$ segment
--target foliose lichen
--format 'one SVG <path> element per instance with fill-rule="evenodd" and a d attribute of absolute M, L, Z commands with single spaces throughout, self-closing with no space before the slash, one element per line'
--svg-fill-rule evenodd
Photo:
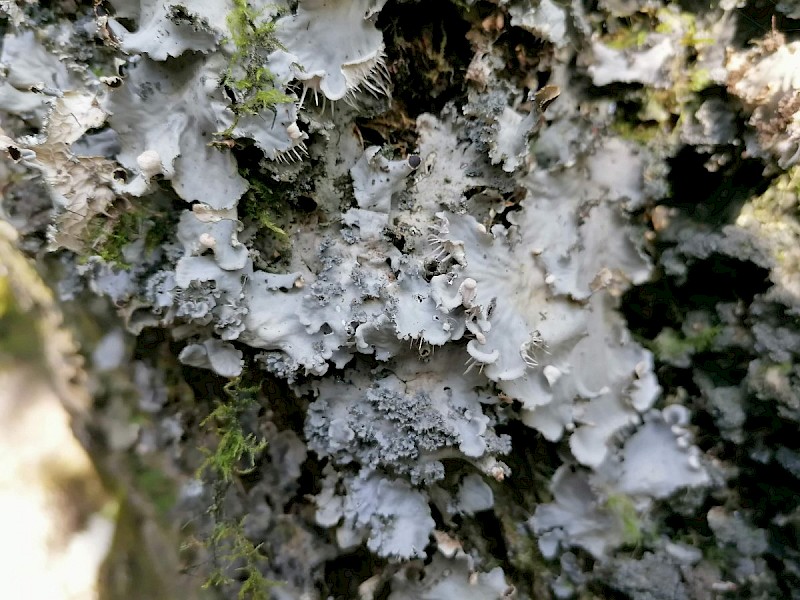
<path fill-rule="evenodd" d="M 83 288 L 113 300 L 131 334 L 169 331 L 180 368 L 235 381 L 255 374 L 283 387 L 262 403 L 229 396 L 204 420 L 219 430 L 216 449 L 199 460 L 170 446 L 181 469 L 191 464 L 229 486 L 209 499 L 209 482 L 197 477 L 179 494 L 185 505 L 209 500 L 235 517 L 205 530 L 214 547 L 246 571 L 241 586 L 223 568 L 216 579 L 243 597 L 477 598 L 586 597 L 610 588 L 635 598 L 668 597 L 645 589 L 648 578 L 673 587 L 673 597 L 698 597 L 690 578 L 753 594 L 786 591 L 770 568 L 797 579 L 796 546 L 779 555 L 768 536 L 785 536 L 798 517 L 792 507 L 770 503 L 766 513 L 734 511 L 761 464 L 797 482 L 798 447 L 777 435 L 800 422 L 798 351 L 797 199 L 798 119 L 797 44 L 773 31 L 752 47 L 737 46 L 735 1 L 698 11 L 667 1 L 575 3 L 505 1 L 454 3 L 458 21 L 428 30 L 425 4 L 401 0 L 191 1 L 112 0 L 109 7 L 40 26 L 18 11 L 3 43 L 0 106 L 10 117 L 0 134 L 10 182 L 25 168 L 40 174 L 53 202 L 45 230 L 50 251 L 61 250 L 65 295 L 77 296 Z M 401 55 L 420 48 L 432 61 L 436 91 L 393 89 Z M 725 280 L 730 291 L 706 290 L 697 280 L 739 271 L 758 281 L 751 291 Z M 77 53 L 88 26 L 107 55 Z M 153 400 L 151 414 L 192 410 Z M 680 177 L 690 166 L 700 181 L 696 195 Z M 739 186 L 748 169 L 772 179 Z M 552 480 L 531 493 L 532 471 Z M 464 54 L 456 64 L 441 57 L 450 47 Z M 260 385 L 245 394 L 251 400 L 266 396 Z M 20 201 L 6 209 L 23 223 Z M 718 560 L 699 546 L 711 539 Z M 399 125 L 398 138 L 380 134 Z"/>

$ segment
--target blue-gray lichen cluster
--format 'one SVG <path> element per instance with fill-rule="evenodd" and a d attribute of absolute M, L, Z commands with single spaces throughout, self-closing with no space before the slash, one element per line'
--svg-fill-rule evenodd
<path fill-rule="evenodd" d="M 448 56 L 447 23 L 433 22 L 443 34 L 402 32 L 401 15 L 431 10 L 425 3 L 380 0 L 273 2 L 111 0 L 109 9 L 41 20 L 8 2 L 13 26 L 3 39 L 0 107 L 10 116 L 0 141 L 11 161 L 3 173 L 40 172 L 53 202 L 46 245 L 62 252 L 64 297 L 75 297 L 83 287 L 112 299 L 132 334 L 164 327 L 180 345 L 179 362 L 231 379 L 255 370 L 287 383 L 305 410 L 303 431 L 269 429 L 292 456 L 273 453 L 261 470 L 262 481 L 239 503 L 251 538 L 271 549 L 277 598 L 316 598 L 326 562 L 362 550 L 384 562 L 359 583 L 359 598 L 479 598 L 532 597 L 534 587 L 561 599 L 611 589 L 635 598 L 709 598 L 733 592 L 760 597 L 786 590 L 767 567 L 766 522 L 739 511 L 737 467 L 728 454 L 749 438 L 750 399 L 784 426 L 800 422 L 798 351 L 798 161 L 800 157 L 800 47 L 774 30 L 749 47 L 738 39 L 746 8 L 730 1 L 694 14 L 676 3 L 603 1 L 591 11 L 579 2 L 500 0 L 456 3 L 468 56 Z M 763 271 L 763 288 L 746 293 L 709 290 L 720 300 L 697 300 L 689 287 L 695 267 L 722 262 Z M 400 75 L 438 78 L 445 71 L 455 92 L 413 107 L 391 100 Z M 745 460 L 800 474 L 800 450 L 763 434 Z M 702 157 L 705 174 L 723 174 L 716 197 L 679 180 L 686 156 Z M 270 25 L 275 47 L 243 57 L 232 14 L 256 32 Z M 514 543 L 500 557 L 471 525 L 487 511 Z M 320 465 L 304 499 L 314 510 L 287 510 L 308 455 Z M 762 169 L 764 186 L 723 181 L 744 162 Z M 273 99 L 257 112 L 243 111 L 245 95 L 255 90 Z M 308 568 L 281 562 L 291 544 L 314 547 L 298 556 Z M 796 510 L 788 506 L 771 521 L 795 528 Z M 675 517 L 707 520 L 707 529 L 674 526 Z M 523 476 L 531 447 L 536 450 L 538 477 Z M 15 204 L 5 208 L 23 230 L 30 218 Z M 794 546 L 780 557 L 785 573 L 798 565 Z M 80 49 L 87 35 L 105 46 L 93 53 Z M 396 88 L 394 93 L 410 100 L 427 91 Z M 539 586 L 512 578 L 535 572 Z M 287 498 L 275 499 L 274 485 L 287 487 Z"/>

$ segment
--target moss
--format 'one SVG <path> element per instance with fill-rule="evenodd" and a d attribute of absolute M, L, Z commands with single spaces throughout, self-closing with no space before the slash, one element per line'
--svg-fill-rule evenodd
<path fill-rule="evenodd" d="M 160 246 L 170 238 L 174 233 L 174 227 L 170 220 L 165 218 L 151 218 L 149 219 L 150 224 L 145 235 L 145 250 L 151 252 Z"/>
<path fill-rule="evenodd" d="M 269 589 L 281 583 L 266 578 L 261 571 L 267 560 L 260 544 L 256 545 L 245 535 L 242 520 L 226 518 L 224 512 L 225 498 L 235 477 L 249 473 L 255 468 L 256 460 L 267 445 L 267 441 L 243 430 L 240 418 L 242 413 L 256 405 L 256 397 L 261 391 L 261 383 L 249 385 L 241 378 L 230 380 L 224 387 L 226 400 L 217 402 L 213 410 L 201 423 L 201 428 L 215 422 L 218 441 L 215 450 L 201 449 L 207 456 L 198 470 L 198 476 L 203 476 L 212 483 L 214 490 L 214 500 L 208 512 L 214 521 L 213 531 L 208 538 L 199 543 L 211 552 L 214 568 L 202 586 L 204 589 L 239 585 L 237 599 L 267 600 L 270 596 Z"/>
<path fill-rule="evenodd" d="M 661 131 L 659 126 L 652 123 L 636 123 L 629 120 L 619 120 L 612 123 L 612 130 L 618 135 L 624 139 L 643 145 L 647 145 L 655 139 Z"/>
<path fill-rule="evenodd" d="M 608 35 L 602 39 L 603 43 L 610 48 L 618 50 L 622 50 L 630 48 L 640 48 L 644 46 L 649 32 L 642 29 L 636 30 L 621 28 L 613 34 Z"/>
<path fill-rule="evenodd" d="M 693 354 L 700 352 L 708 351 L 712 346 L 721 329 L 715 326 L 703 328 L 688 336 L 669 328 L 664 328 L 648 346 L 655 354 L 659 360 L 676 366 L 685 368 Z"/>
<path fill-rule="evenodd" d="M 689 77 L 689 89 L 693 92 L 697 93 L 707 88 L 713 84 L 710 72 L 706 69 L 700 68 L 692 71 Z"/>
<path fill-rule="evenodd" d="M 765 192 L 750 202 L 755 218 L 760 222 L 766 224 L 777 222 L 784 213 L 797 213 L 800 206 L 800 167 L 794 167 L 776 178 Z"/>
<path fill-rule="evenodd" d="M 677 30 L 684 32 L 681 40 L 681 44 L 686 47 L 697 48 L 715 43 L 713 39 L 704 35 L 708 32 L 698 31 L 696 16 L 689 12 L 679 12 L 670 7 L 667 7 L 657 10 L 655 15 L 658 23 L 655 29 L 659 33 L 669 34 Z"/>
<path fill-rule="evenodd" d="M 624 494 L 614 493 L 608 496 L 605 503 L 606 508 L 619 520 L 623 534 L 623 543 L 628 546 L 639 546 L 643 538 L 643 532 L 642 525 L 635 507 L 631 499 Z"/>
<path fill-rule="evenodd" d="M 667 34 L 672 31 L 670 24 L 662 21 L 659 17 L 658 13 L 646 7 L 641 7 L 639 10 L 626 17 L 620 17 L 609 15 L 602 21 L 599 33 L 601 42 L 614 50 L 640 49 L 644 48 L 653 33 Z"/>
<path fill-rule="evenodd" d="M 219 134 L 223 136 L 230 136 L 240 117 L 246 114 L 258 114 L 265 111 L 275 111 L 275 106 L 282 103 L 293 102 L 294 98 L 275 87 L 275 76 L 265 65 L 268 53 L 281 47 L 275 35 L 275 20 L 263 18 L 263 10 L 257 10 L 251 7 L 246 0 L 233 0 L 233 9 L 227 17 L 227 24 L 231 34 L 229 41 L 233 47 L 230 63 L 224 77 L 224 85 L 234 92 L 238 92 L 237 99 L 232 107 L 235 114 L 235 120 L 228 129 Z"/>
<path fill-rule="evenodd" d="M 249 231 L 255 228 L 255 234 L 250 243 L 256 264 L 259 268 L 270 271 L 277 268 L 283 268 L 291 254 L 291 240 L 286 228 L 298 214 L 293 209 L 293 200 L 298 192 L 289 188 L 290 184 L 269 179 L 269 175 L 261 173 L 257 166 L 252 168 L 240 166 L 239 173 L 249 181 L 249 188 L 239 203 L 239 214 Z"/>
<path fill-rule="evenodd" d="M 144 208 L 138 208 L 131 210 L 126 207 L 118 207 L 109 215 L 98 215 L 92 218 L 87 226 L 85 235 L 86 243 L 90 251 L 107 263 L 112 263 L 121 268 L 127 269 L 131 266 L 124 258 L 123 251 L 126 246 L 144 237 L 145 250 L 151 252 L 161 245 L 173 232 L 172 224 L 168 219 L 158 216 Z M 83 257 L 84 261 L 88 259 L 88 255 Z"/>
<path fill-rule="evenodd" d="M 770 366 L 768 369 L 781 375 L 786 376 L 791 374 L 794 368 L 794 364 L 790 362 L 786 362 L 782 363 L 778 363 Z"/>
<path fill-rule="evenodd" d="M 514 515 L 515 510 L 507 505 L 510 510 L 504 510 L 497 506 L 495 512 L 499 519 L 508 562 L 511 569 L 507 569 L 506 573 L 515 572 L 520 576 L 520 580 L 525 582 L 524 587 L 533 598 L 550 598 L 550 582 L 557 576 L 552 566 L 542 555 L 536 538 L 524 527 L 520 525 L 519 515 Z"/>
<path fill-rule="evenodd" d="M 214 451 L 205 448 L 201 449 L 207 456 L 198 470 L 198 477 L 208 473 L 226 483 L 230 483 L 236 475 L 248 473 L 255 467 L 255 461 L 267 445 L 265 440 L 257 438 L 253 433 L 245 434 L 239 418 L 242 412 L 255 403 L 255 395 L 261 386 L 241 387 L 241 380 L 237 378 L 226 384 L 225 391 L 228 397 L 225 401 L 218 401 L 212 412 L 200 423 L 200 427 L 207 427 L 211 422 L 216 423 L 216 432 L 220 438 Z"/>
<path fill-rule="evenodd" d="M 284 240 L 288 239 L 287 233 L 278 225 L 279 221 L 284 220 L 287 210 L 287 204 L 281 194 L 275 189 L 267 185 L 260 179 L 252 174 L 249 169 L 243 168 L 239 172 L 249 182 L 250 186 L 243 200 L 243 212 L 245 217 Z"/>
<path fill-rule="evenodd" d="M 661 34 L 671 34 L 674 30 L 673 25 L 668 22 L 661 22 L 655 27 L 655 32 Z"/>
<path fill-rule="evenodd" d="M 608 31 L 601 40 L 614 49 L 643 48 L 653 33 L 675 37 L 679 35 L 678 44 L 686 49 L 667 62 L 672 85 L 667 88 L 646 87 L 629 95 L 627 100 L 636 102 L 641 107 L 635 118 L 630 112 L 612 126 L 620 136 L 644 144 L 650 144 L 661 133 L 677 143 L 677 134 L 686 117 L 700 106 L 698 94 L 715 84 L 708 69 L 697 66 L 692 57 L 713 41 L 704 30 L 699 29 L 694 15 L 670 9 L 661 9 L 652 14 L 645 11 L 638 13 L 627 23 L 617 21 L 603 24 Z M 657 127 L 646 124 L 657 123 Z"/>
<path fill-rule="evenodd" d="M 282 583 L 265 578 L 259 567 L 268 559 L 261 551 L 261 544 L 255 545 L 244 533 L 242 521 L 231 522 L 220 522 L 216 524 L 209 540 L 210 544 L 213 549 L 215 560 L 220 564 L 225 565 L 214 570 L 202 587 L 206 589 L 213 587 L 229 586 L 237 581 L 242 581 L 236 597 L 240 600 L 248 599 L 255 600 L 268 600 L 271 596 L 269 589 Z M 234 579 L 228 572 L 233 565 L 238 565 L 232 568 L 240 574 Z"/>
<path fill-rule="evenodd" d="M 692 16 L 686 31 L 680 42 L 685 46 L 696 50 L 705 47 L 713 45 L 715 43 L 715 39 L 707 35 L 707 32 L 698 32 L 695 19 Z"/>
<path fill-rule="evenodd" d="M 111 219 L 103 215 L 98 215 L 92 218 L 86 229 L 86 238 L 90 249 L 106 263 L 113 263 L 122 268 L 127 269 L 131 266 L 123 259 L 123 250 L 125 246 L 135 241 L 139 234 L 138 224 L 130 214 L 123 213 L 119 219 Z M 83 261 L 88 260 L 89 256 L 84 256 Z"/>

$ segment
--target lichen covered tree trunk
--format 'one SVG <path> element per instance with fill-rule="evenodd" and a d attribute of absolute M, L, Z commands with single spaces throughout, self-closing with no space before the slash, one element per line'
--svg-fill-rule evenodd
<path fill-rule="evenodd" d="M 798 184 L 800 92 L 796 8 L 779 2 L 767 16 L 755 1 L 704 6 L 671 2 L 308 0 L 275 2 L 113 0 L 42 8 L 8 2 L 0 98 L 6 218 L 20 231 L 20 246 L 45 268 L 88 362 L 65 379 L 65 399 L 78 389 L 75 428 L 124 506 L 104 578 L 108 598 L 442 599 L 799 597 L 796 535 L 800 456 L 793 434 L 798 422 Z M 47 345 L 54 357 L 77 356 L 75 345 Z"/>

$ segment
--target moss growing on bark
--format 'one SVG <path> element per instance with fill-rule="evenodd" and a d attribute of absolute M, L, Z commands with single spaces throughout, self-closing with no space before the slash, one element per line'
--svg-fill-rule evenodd
<path fill-rule="evenodd" d="M 245 474 L 254 468 L 256 459 L 266 447 L 267 441 L 258 438 L 252 433 L 245 433 L 240 422 L 240 414 L 255 402 L 255 395 L 261 386 L 241 387 L 240 379 L 234 379 L 224 386 L 228 398 L 224 401 L 218 401 L 213 411 L 200 423 L 201 428 L 216 423 L 216 432 L 219 437 L 215 450 L 202 449 L 207 456 L 198 470 L 198 475 L 208 474 L 227 483 L 231 482 L 235 475 Z"/>
<path fill-rule="evenodd" d="M 220 134 L 227 137 L 234 130 L 241 115 L 252 115 L 275 110 L 276 105 L 293 101 L 294 99 L 275 87 L 275 76 L 265 65 L 267 55 L 281 46 L 275 35 L 276 20 L 264 17 L 264 11 L 252 8 L 246 0 L 233 0 L 234 10 L 227 16 L 227 24 L 231 34 L 229 41 L 233 47 L 230 63 L 224 78 L 224 85 L 228 87 L 237 98 L 232 108 L 236 116 L 230 127 Z"/>
<path fill-rule="evenodd" d="M 218 441 L 215 450 L 201 449 L 207 456 L 198 470 L 198 476 L 203 476 L 212 483 L 214 491 L 214 500 L 208 511 L 214 521 L 214 527 L 207 540 L 200 543 L 211 552 L 214 567 L 203 585 L 203 589 L 239 586 L 236 597 L 240 600 L 266 600 L 270 597 L 269 589 L 279 583 L 266 578 L 260 569 L 268 558 L 261 552 L 261 544 L 255 544 L 246 536 L 241 519 L 231 518 L 226 515 L 224 509 L 224 499 L 236 477 L 249 473 L 255 468 L 257 459 L 267 445 L 267 441 L 251 433 L 245 433 L 240 420 L 242 413 L 255 405 L 257 395 L 260 391 L 260 384 L 247 385 L 238 378 L 227 383 L 224 388 L 227 399 L 217 402 L 215 408 L 201 423 L 201 428 L 215 422 Z"/>

